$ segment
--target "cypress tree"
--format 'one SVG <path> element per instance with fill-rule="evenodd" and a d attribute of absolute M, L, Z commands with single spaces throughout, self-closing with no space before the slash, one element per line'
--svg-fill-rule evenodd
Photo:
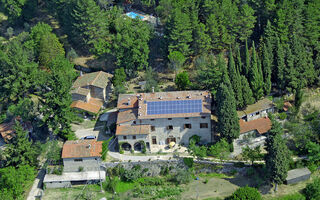
<path fill-rule="evenodd" d="M 276 49 L 275 66 L 276 68 L 275 72 L 276 76 L 276 80 L 277 86 L 280 91 L 281 94 L 284 89 L 285 84 L 284 77 L 285 64 L 284 55 L 284 51 L 281 43 L 279 37 L 276 37 Z"/>
<path fill-rule="evenodd" d="M 217 129 L 219 133 L 220 133 L 222 138 L 225 138 L 230 144 L 235 139 L 239 137 L 240 132 L 239 121 L 236 110 L 236 105 L 234 97 L 228 87 L 222 83 L 219 88 L 217 94 L 217 109 L 218 125 Z"/>
<path fill-rule="evenodd" d="M 244 64 L 242 72 L 244 76 L 245 75 L 248 79 L 249 74 L 250 64 L 250 55 L 249 53 L 247 40 L 246 39 L 245 46 L 245 64 Z"/>
<path fill-rule="evenodd" d="M 195 29 L 194 38 L 194 44 L 193 46 L 195 54 L 198 55 L 205 53 L 210 49 L 211 38 L 209 36 L 206 32 L 207 32 L 207 28 L 206 27 L 203 23 L 199 23 Z"/>
<path fill-rule="evenodd" d="M 272 49 L 267 47 L 270 45 L 271 45 L 267 40 L 267 44 L 265 43 L 263 43 L 262 61 L 263 68 L 264 84 L 264 92 L 267 96 L 271 91 L 271 82 L 272 64 L 272 58 L 273 60 L 272 52 L 269 51 Z"/>
<path fill-rule="evenodd" d="M 286 65 L 287 67 L 285 69 L 285 80 L 286 90 L 292 93 L 293 92 L 295 91 L 298 86 L 299 82 L 297 78 L 298 76 L 296 68 L 294 66 L 294 58 L 291 50 L 289 46 L 287 44 L 286 49 Z"/>
<path fill-rule="evenodd" d="M 242 65 L 242 61 L 241 56 L 240 49 L 239 45 L 236 45 L 236 68 L 238 73 L 241 73 L 242 71 L 243 66 Z"/>
<path fill-rule="evenodd" d="M 263 96 L 263 84 L 261 68 L 260 69 L 261 65 L 257 63 L 260 62 L 257 57 L 254 43 L 253 41 L 252 48 L 253 48 L 252 53 L 251 66 L 249 70 L 250 83 L 252 91 L 253 91 L 253 95 L 257 101 L 258 100 Z"/>
<path fill-rule="evenodd" d="M 229 56 L 228 69 L 230 81 L 231 81 L 234 94 L 237 105 L 237 108 L 242 108 L 243 106 L 242 88 L 241 83 L 240 75 L 236 69 L 234 59 L 233 57 L 231 47 L 229 51 Z"/>
<path fill-rule="evenodd" d="M 286 179 L 290 161 L 289 158 L 290 153 L 286 144 L 286 140 L 282 137 L 283 131 L 283 129 L 280 123 L 275 120 L 276 119 L 271 118 L 272 123 L 272 127 L 267 137 L 266 142 L 266 146 L 267 154 L 265 158 L 266 166 L 267 170 L 268 168 L 268 173 L 270 181 L 276 184 L 275 191 L 277 190 L 277 185 L 282 183 Z"/>
<path fill-rule="evenodd" d="M 252 91 L 250 87 L 246 77 L 242 75 L 241 76 L 241 84 L 242 88 L 243 102 L 243 106 L 246 107 L 248 105 L 254 104 L 255 100 L 253 97 Z"/>

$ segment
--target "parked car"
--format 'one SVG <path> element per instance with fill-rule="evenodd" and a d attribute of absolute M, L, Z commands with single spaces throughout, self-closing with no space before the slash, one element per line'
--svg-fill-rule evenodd
<path fill-rule="evenodd" d="M 88 136 L 86 136 L 80 139 L 85 140 L 91 140 L 96 139 L 96 136 L 92 135 Z"/>

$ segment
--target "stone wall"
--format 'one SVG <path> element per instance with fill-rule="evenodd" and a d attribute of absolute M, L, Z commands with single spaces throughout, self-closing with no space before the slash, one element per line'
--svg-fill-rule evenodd
<path fill-rule="evenodd" d="M 43 184 L 45 184 L 45 188 L 66 188 L 71 187 L 71 182 L 69 181 L 58 181 L 56 182 L 47 182 Z"/>
<path fill-rule="evenodd" d="M 83 171 L 99 171 L 98 160 L 95 159 L 99 159 L 99 164 L 100 162 L 100 158 L 98 157 L 93 157 L 91 158 L 64 158 L 63 160 L 64 168 L 64 172 L 78 172 L 80 167 L 83 167 Z M 82 159 L 82 161 L 74 161 L 77 159 Z"/>

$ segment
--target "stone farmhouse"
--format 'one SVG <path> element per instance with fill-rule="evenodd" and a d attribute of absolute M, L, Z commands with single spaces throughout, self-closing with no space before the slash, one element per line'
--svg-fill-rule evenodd
<path fill-rule="evenodd" d="M 68 172 L 89 171 L 97 171 L 100 169 L 99 164 L 101 160 L 102 146 L 102 141 L 88 140 L 75 140 L 73 141 L 69 140 L 71 141 L 66 141 L 64 145 L 63 144 L 62 156 L 64 168 L 64 172 Z"/>
<path fill-rule="evenodd" d="M 102 106 L 106 103 L 109 97 L 109 93 L 111 92 L 111 78 L 114 77 L 110 74 L 102 71 L 97 72 L 89 73 L 79 76 L 74 83 L 71 90 L 72 98 L 72 103 L 70 107 L 85 111 L 89 113 L 97 114 Z"/>
<path fill-rule="evenodd" d="M 139 151 L 145 145 L 147 150 L 152 152 L 165 147 L 172 142 L 176 144 L 189 145 L 189 138 L 195 134 L 201 137 L 201 143 L 205 144 L 211 142 L 211 96 L 208 91 L 176 91 L 174 92 L 140 93 L 136 94 L 120 94 L 118 100 L 118 113 L 116 130 L 116 134 L 120 146 L 125 150 L 129 150 L 133 149 Z"/>

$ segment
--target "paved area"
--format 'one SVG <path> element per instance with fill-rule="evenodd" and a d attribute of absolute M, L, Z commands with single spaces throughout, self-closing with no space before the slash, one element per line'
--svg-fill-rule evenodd
<path fill-rule="evenodd" d="M 97 127 L 86 129 L 82 129 L 75 131 L 76 136 L 80 139 L 86 136 L 90 136 L 92 135 L 96 136 L 98 141 L 103 141 L 108 139 L 109 137 L 104 131 L 104 126 L 99 126 L 101 127 Z"/>
<path fill-rule="evenodd" d="M 144 156 L 140 156 L 128 155 L 122 154 L 115 152 L 108 151 L 108 154 L 112 157 L 119 160 L 124 161 L 130 161 L 134 162 L 143 161 L 160 160 L 166 160 L 173 159 L 173 155 L 157 155 L 147 156 L 149 155 Z"/>
<path fill-rule="evenodd" d="M 38 173 L 38 174 L 36 178 L 28 195 L 27 200 L 34 200 L 38 197 L 40 197 L 43 193 L 42 187 L 43 179 L 45 175 L 45 169 L 41 169 Z"/>

